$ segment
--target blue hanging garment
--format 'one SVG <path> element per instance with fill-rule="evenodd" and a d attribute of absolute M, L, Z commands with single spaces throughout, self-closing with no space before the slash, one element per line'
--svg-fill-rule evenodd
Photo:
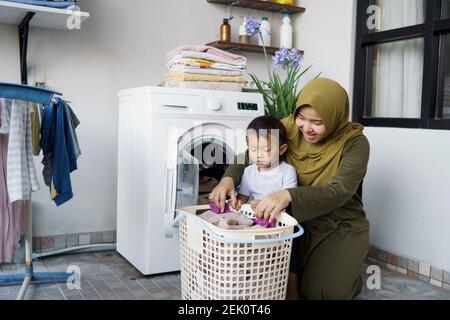
<path fill-rule="evenodd" d="M 77 169 L 77 161 L 78 151 L 74 141 L 71 122 L 69 124 L 70 118 L 67 114 L 68 108 L 67 102 L 60 98 L 56 98 L 56 103 L 47 104 L 44 108 L 44 113 L 42 118 L 41 131 L 41 147 L 44 154 L 44 159 L 50 167 L 49 171 L 50 175 L 50 181 L 45 181 L 50 183 L 50 191 L 52 199 L 59 206 L 72 199 L 73 195 L 70 176 L 70 173 Z"/>

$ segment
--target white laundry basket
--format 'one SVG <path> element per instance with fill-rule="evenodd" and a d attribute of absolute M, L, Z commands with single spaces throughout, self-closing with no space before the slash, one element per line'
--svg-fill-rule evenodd
<path fill-rule="evenodd" d="M 178 214 L 175 224 L 179 222 L 182 297 L 185 300 L 284 300 L 286 295 L 292 244 L 292 239 L 303 235 L 303 230 L 294 218 L 284 212 L 280 216 L 277 227 L 268 229 L 226 230 L 215 226 L 196 216 L 196 211 L 210 208 L 207 206 L 195 206 L 176 210 Z M 240 212 L 254 218 L 255 214 L 249 205 L 243 205 Z M 294 234 L 294 226 L 300 229 Z"/>

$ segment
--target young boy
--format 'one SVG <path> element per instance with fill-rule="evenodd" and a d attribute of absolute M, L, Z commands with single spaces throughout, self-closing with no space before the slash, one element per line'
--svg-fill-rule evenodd
<path fill-rule="evenodd" d="M 247 140 L 249 157 L 252 164 L 245 169 L 238 192 L 238 196 L 237 211 L 244 204 L 250 201 L 253 209 L 255 209 L 259 201 L 266 196 L 285 189 L 297 187 L 297 174 L 296 169 L 283 161 L 287 146 L 286 130 L 280 120 L 271 116 L 263 116 L 255 119 L 250 123 L 247 129 Z"/>

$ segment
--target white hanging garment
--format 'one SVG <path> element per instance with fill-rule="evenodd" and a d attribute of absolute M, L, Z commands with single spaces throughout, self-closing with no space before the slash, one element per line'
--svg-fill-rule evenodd
<path fill-rule="evenodd" d="M 32 141 L 31 122 L 28 105 L 28 102 L 20 100 L 12 100 L 9 136 L 9 140 L 7 162 L 7 184 L 11 203 L 18 200 L 31 200 L 31 192 L 37 191 L 40 188 L 33 159 L 32 146 Z"/>
<path fill-rule="evenodd" d="M 2 109 L 0 115 L 0 124 L 1 122 L 0 129 L 0 134 L 8 134 L 9 132 L 11 112 L 11 100 L 7 99 L 0 98 L 0 108 Z"/>

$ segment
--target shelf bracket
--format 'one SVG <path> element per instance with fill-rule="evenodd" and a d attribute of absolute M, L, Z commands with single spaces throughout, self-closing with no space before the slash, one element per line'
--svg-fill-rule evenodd
<path fill-rule="evenodd" d="M 30 20 L 34 17 L 35 13 L 33 12 L 28 12 L 23 19 L 19 26 L 19 35 L 20 57 L 21 79 L 21 83 L 26 86 L 28 83 L 27 57 L 28 41 L 29 26 Z"/>

